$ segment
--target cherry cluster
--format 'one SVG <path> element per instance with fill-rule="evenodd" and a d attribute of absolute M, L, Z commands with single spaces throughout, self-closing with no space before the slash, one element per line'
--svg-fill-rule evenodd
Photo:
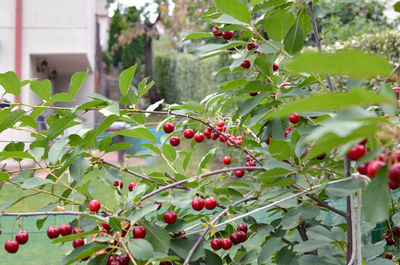
<path fill-rule="evenodd" d="M 194 198 L 192 201 L 192 208 L 197 211 L 201 211 L 204 207 L 209 210 L 213 210 L 217 205 L 217 202 L 215 198 L 211 197 L 210 198 L 206 198 L 204 201 L 202 198 Z"/>
<path fill-rule="evenodd" d="M 298 113 L 294 112 L 294 113 L 289 114 L 288 119 L 292 124 L 296 124 L 300 121 L 301 117 Z M 285 139 L 294 129 L 293 127 L 289 127 L 285 129 L 284 134 Z M 271 137 L 272 139 L 273 137 L 274 136 L 270 135 L 265 139 L 265 142 L 268 146 L 270 142 Z M 312 147 L 310 146 L 309 145 L 308 150 L 306 148 L 306 152 L 307 151 Z M 302 155 L 304 156 L 306 153 Z"/>
<path fill-rule="evenodd" d="M 357 169 L 360 174 L 367 175 L 372 179 L 376 177 L 376 174 L 379 169 L 387 164 L 391 165 L 390 166 L 388 172 L 388 186 L 392 189 L 396 189 L 400 187 L 400 150 L 393 152 L 385 150 L 381 153 L 373 160 L 364 164 L 358 165 Z M 357 161 L 367 153 L 366 146 L 367 140 L 365 140 L 360 143 L 355 145 L 348 151 L 346 155 L 350 160 Z"/>
<path fill-rule="evenodd" d="M 29 234 L 27 231 L 23 230 L 20 230 L 15 236 L 15 240 L 11 239 L 5 241 L 5 245 L 4 246 L 5 250 L 9 253 L 15 253 L 18 251 L 19 247 L 19 245 L 23 245 L 23 244 L 27 243 L 27 242 L 29 238 Z"/>
<path fill-rule="evenodd" d="M 231 234 L 230 234 L 229 238 L 222 238 L 224 239 L 216 238 L 212 240 L 211 241 L 211 247 L 216 251 L 222 248 L 225 250 L 227 250 L 231 248 L 233 243 L 234 245 L 238 244 L 243 242 L 246 241 L 248 228 L 246 224 L 239 224 L 237 230 L 238 231 Z"/>
<path fill-rule="evenodd" d="M 115 182 L 114 180 L 113 186 L 118 188 L 118 187 L 122 190 L 124 185 L 122 181 L 120 181 L 116 180 Z M 138 183 L 132 182 L 128 185 L 128 188 L 131 193 L 132 192 L 134 187 L 138 185 Z"/>

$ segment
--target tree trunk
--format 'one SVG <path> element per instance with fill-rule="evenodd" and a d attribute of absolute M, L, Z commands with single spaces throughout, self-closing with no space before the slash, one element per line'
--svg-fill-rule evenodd
<path fill-rule="evenodd" d="M 153 80 L 153 76 L 152 55 L 152 42 L 153 38 L 150 33 L 149 35 L 146 30 L 145 37 L 145 77 L 149 77 L 149 81 Z M 158 92 L 157 85 L 154 85 L 149 91 L 151 105 L 161 99 L 160 93 Z"/>

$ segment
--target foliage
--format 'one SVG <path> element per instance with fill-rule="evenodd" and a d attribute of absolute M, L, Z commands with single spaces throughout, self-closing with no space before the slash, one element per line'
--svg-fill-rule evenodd
<path fill-rule="evenodd" d="M 396 264 L 399 256 L 388 259 L 381 258 L 388 252 L 396 251 L 395 243 L 400 236 L 399 198 L 388 192 L 388 186 L 395 191 L 400 185 L 400 169 L 398 143 L 400 134 L 396 95 L 388 83 L 377 92 L 358 85 L 350 88 L 326 86 L 322 79 L 328 74 L 360 79 L 391 77 L 391 64 L 379 54 L 372 55 L 358 50 L 345 50 L 328 53 L 316 52 L 301 52 L 307 35 L 311 30 L 309 4 L 303 2 L 216 0 L 216 6 L 203 18 L 219 28 L 213 34 L 234 30 L 242 33 L 221 35 L 228 41 L 207 44 L 194 50 L 193 54 L 203 61 L 222 54 L 230 59 L 215 75 L 242 73 L 242 77 L 232 76 L 198 102 L 192 100 L 181 104 L 169 104 L 159 101 L 145 109 L 139 109 L 139 101 L 155 84 L 146 77 L 140 82 L 136 91 L 130 88 L 137 65 L 129 67 L 120 74 L 119 85 L 122 96 L 117 102 L 95 93 L 89 94 L 89 102 L 71 107 L 59 107 L 59 102 L 73 102 L 87 73 L 74 73 L 67 93 L 52 94 L 51 81 L 20 80 L 14 72 L 0 73 L 0 82 L 5 94 L 21 95 L 21 87 L 27 85 L 42 100 L 37 106 L 22 102 L 11 103 L 0 112 L 0 131 L 12 129 L 28 131 L 34 142 L 26 145 L 22 142 L 8 144 L 0 153 L 2 160 L 29 161 L 48 174 L 45 179 L 34 176 L 35 169 L 0 173 L 2 185 L 14 185 L 20 197 L 3 204 L 1 214 L 19 217 L 24 213 L 8 213 L 8 208 L 39 194 L 51 196 L 55 202 L 39 206 L 43 212 L 25 213 L 30 216 L 45 215 L 36 223 L 39 230 L 48 215 L 71 214 L 76 216 L 70 225 L 85 229 L 84 233 L 68 235 L 53 240 L 54 245 L 84 238 L 85 245 L 76 247 L 62 259 L 61 264 L 72 264 L 88 257 L 90 264 L 104 264 L 106 259 L 127 254 L 132 264 L 206 264 L 344 264 L 356 255 L 359 263 L 374 264 Z M 137 158 L 159 156 L 172 173 L 159 170 L 150 173 L 136 172 L 106 161 L 105 154 L 130 147 L 127 143 L 113 143 L 112 135 L 140 138 L 147 142 L 141 145 L 149 150 L 135 154 Z M 106 187 L 113 189 L 117 203 L 110 205 L 103 200 L 99 206 L 91 181 L 86 179 L 95 170 L 102 170 L 107 178 L 101 178 Z M 88 128 L 65 133 L 81 123 L 76 118 L 89 112 L 99 112 L 103 121 L 95 128 Z M 367 235 L 376 224 L 385 221 L 386 237 L 376 244 L 356 239 Z M 160 144 L 146 123 L 152 115 L 164 116 L 155 131 L 165 131 Z M 100 139 L 100 135 L 116 121 L 124 121 L 128 125 L 122 130 Z M 46 119 L 47 130 L 38 131 L 36 118 L 48 109 L 53 110 Z M 205 145 L 210 149 L 198 162 L 191 159 L 197 145 Z M 218 149 L 226 155 L 218 170 L 209 170 Z M 121 184 L 123 172 L 136 177 L 129 190 Z M 215 198 L 219 206 L 202 209 L 201 199 Z M 275 26 L 270 40 L 266 40 L 264 32 L 271 24 Z M 224 238 L 224 250 L 211 240 Z M 368 166 L 367 174 L 357 167 L 380 164 L 379 169 Z M 186 146 L 181 147 L 179 138 L 184 130 Z M 203 80 L 187 80 L 203 84 L 209 76 L 202 76 Z M 340 200 L 347 200 L 345 209 L 338 207 Z M 220 144 L 215 148 L 209 148 L 212 140 Z M 297 81 L 290 84 L 286 81 L 294 76 Z M 155 111 L 161 104 L 165 111 Z M 258 13 L 267 10 L 266 17 Z M 199 133 L 191 141 L 195 130 Z M 200 37 L 193 33 L 188 38 Z M 22 196 L 27 189 L 32 193 Z"/>
<path fill-rule="evenodd" d="M 198 101 L 204 98 L 204 96 L 214 92 L 216 87 L 221 83 L 229 80 L 233 77 L 243 77 L 245 74 L 235 74 L 237 75 L 228 74 L 215 76 L 215 72 L 232 62 L 230 58 L 226 56 L 215 57 L 199 61 L 193 55 L 181 53 L 172 53 L 168 54 L 160 54 L 155 56 L 154 63 L 154 78 L 158 87 L 168 103 L 180 103 L 191 100 Z"/>
<path fill-rule="evenodd" d="M 317 18 L 318 25 L 326 42 L 331 43 L 346 40 L 351 37 L 362 35 L 368 33 L 377 33 L 393 27 L 396 23 L 389 23 L 387 18 L 384 14 L 385 6 L 382 2 L 376 0 L 360 1 L 343 1 L 321 0 L 315 7 L 314 13 Z M 309 36 L 309 43 L 314 43 L 312 36 Z"/>

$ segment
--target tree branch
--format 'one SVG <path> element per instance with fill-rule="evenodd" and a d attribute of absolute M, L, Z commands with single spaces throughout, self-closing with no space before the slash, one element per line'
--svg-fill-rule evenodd
<path fill-rule="evenodd" d="M 320 40 L 321 40 L 319 36 L 318 29 L 315 18 L 313 14 L 313 10 L 312 1 L 310 1 L 307 5 L 308 13 L 309 13 L 312 26 L 317 48 L 318 48 L 319 52 L 323 51 L 322 50 L 321 44 Z M 331 78 L 328 74 L 326 77 L 326 78 L 329 90 L 334 93 L 334 89 L 332 83 Z"/>

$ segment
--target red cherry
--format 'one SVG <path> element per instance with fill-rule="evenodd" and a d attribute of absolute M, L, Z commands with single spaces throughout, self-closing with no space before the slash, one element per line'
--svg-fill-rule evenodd
<path fill-rule="evenodd" d="M 398 188 L 399 188 L 400 184 L 400 183 L 393 182 L 390 178 L 388 181 L 388 185 L 390 189 L 394 190 Z"/>
<path fill-rule="evenodd" d="M 190 139 L 193 138 L 194 134 L 195 134 L 194 130 L 190 129 L 185 129 L 184 132 L 184 136 L 186 139 Z"/>
<path fill-rule="evenodd" d="M 197 143 L 201 143 L 204 139 L 204 134 L 200 133 L 196 133 L 198 134 L 194 135 L 194 139 Z"/>
<path fill-rule="evenodd" d="M 125 237 L 131 226 L 131 224 L 129 220 L 123 220 L 125 221 L 121 223 L 122 227 L 122 231 L 121 235 L 124 237 Z"/>
<path fill-rule="evenodd" d="M 211 241 L 211 247 L 215 250 L 217 251 L 218 250 L 222 248 L 222 243 L 221 239 L 217 238 L 216 238 L 212 240 Z"/>
<path fill-rule="evenodd" d="M 75 227 L 74 229 L 73 227 L 72 233 L 75 234 L 83 233 L 85 231 L 83 229 L 79 227 Z"/>
<path fill-rule="evenodd" d="M 111 228 L 111 226 L 109 224 L 102 222 L 101 225 L 103 228 L 107 233 L 110 232 Z"/>
<path fill-rule="evenodd" d="M 122 181 L 121 181 L 119 185 L 120 189 L 122 189 L 124 185 Z"/>
<path fill-rule="evenodd" d="M 227 138 L 222 135 L 220 135 L 219 138 L 220 142 L 224 142 L 227 141 Z"/>
<path fill-rule="evenodd" d="M 201 211 L 204 207 L 204 200 L 200 198 L 194 198 L 192 201 L 192 208 L 197 211 Z"/>
<path fill-rule="evenodd" d="M 354 160 L 355 161 L 359 159 L 363 156 L 365 155 L 366 151 L 365 146 L 360 144 L 356 144 L 348 151 L 346 155 L 350 160 Z"/>
<path fill-rule="evenodd" d="M 223 121 L 218 121 L 217 124 L 218 127 L 222 128 L 225 124 L 225 122 Z"/>
<path fill-rule="evenodd" d="M 226 250 L 230 249 L 232 246 L 232 241 L 228 238 L 224 238 L 223 240 L 222 238 L 221 244 L 223 249 Z"/>
<path fill-rule="evenodd" d="M 364 163 L 366 164 L 362 164 L 357 167 L 358 172 L 363 175 L 367 175 L 367 171 L 368 163 Z"/>
<path fill-rule="evenodd" d="M 166 123 L 163 125 L 163 129 L 165 133 L 172 133 L 174 130 L 174 124 L 170 123 Z"/>
<path fill-rule="evenodd" d="M 396 97 L 399 101 L 400 95 L 400 87 L 394 87 L 393 89 L 394 93 L 395 91 Z"/>
<path fill-rule="evenodd" d="M 249 93 L 250 96 L 254 96 L 253 97 L 258 95 L 258 92 L 253 92 Z"/>
<path fill-rule="evenodd" d="M 251 65 L 250 61 L 246 59 L 247 60 L 245 60 L 241 63 L 241 67 L 247 69 L 249 69 Z"/>
<path fill-rule="evenodd" d="M 187 233 L 183 230 L 181 230 L 177 233 L 174 233 L 173 236 L 173 238 L 180 238 L 185 239 L 187 238 L 182 236 L 186 234 Z"/>
<path fill-rule="evenodd" d="M 246 241 L 247 238 L 247 234 L 245 232 L 241 231 L 240 231 L 236 233 L 240 234 L 239 235 L 242 243 L 243 242 Z"/>
<path fill-rule="evenodd" d="M 291 123 L 296 124 L 300 121 L 300 115 L 294 112 L 295 113 L 291 113 L 288 118 Z"/>
<path fill-rule="evenodd" d="M 214 140 L 218 139 L 220 135 L 216 132 L 213 132 L 212 135 L 212 139 Z"/>
<path fill-rule="evenodd" d="M 279 70 L 279 68 L 278 64 L 274 63 L 273 66 L 273 70 L 274 72 L 278 70 Z"/>
<path fill-rule="evenodd" d="M 204 136 L 208 139 L 212 138 L 211 137 L 211 132 L 207 130 L 209 129 L 205 129 L 203 132 Z"/>
<path fill-rule="evenodd" d="M 265 139 L 265 143 L 268 145 L 269 145 L 271 137 L 272 138 L 274 137 L 271 135 L 269 136 Z"/>
<path fill-rule="evenodd" d="M 13 240 L 6 240 L 5 243 L 4 247 L 7 252 L 10 253 L 16 253 L 18 251 L 19 247 L 19 243 L 17 241 Z"/>
<path fill-rule="evenodd" d="M 222 38 L 225 40 L 231 40 L 233 37 L 233 32 L 231 31 L 226 31 L 228 32 L 223 32 L 222 34 Z"/>
<path fill-rule="evenodd" d="M 142 226 L 135 226 L 133 229 L 133 234 L 134 238 L 145 238 L 146 234 L 146 228 Z"/>
<path fill-rule="evenodd" d="M 207 131 L 212 132 L 214 127 L 212 124 L 211 126 L 209 126 L 207 127 Z"/>
<path fill-rule="evenodd" d="M 16 234 L 15 239 L 18 243 L 22 245 L 26 243 L 28 241 L 29 237 L 29 235 L 27 231 L 22 231 L 24 230 L 20 231 Z"/>
<path fill-rule="evenodd" d="M 134 187 L 138 185 L 137 183 L 133 182 L 131 182 L 128 187 L 129 191 L 132 191 Z"/>
<path fill-rule="evenodd" d="M 221 37 L 222 36 L 222 32 L 218 32 L 220 28 L 218 27 L 214 27 L 212 31 L 213 35 L 216 37 Z"/>
<path fill-rule="evenodd" d="M 251 161 L 252 159 L 250 155 L 246 155 L 246 161 Z"/>
<path fill-rule="evenodd" d="M 398 237 L 400 237 L 400 227 L 397 226 L 393 228 L 393 230 L 394 234 Z"/>
<path fill-rule="evenodd" d="M 386 259 L 392 260 L 393 256 L 392 254 L 388 252 L 389 253 L 386 253 L 385 257 L 386 255 Z"/>
<path fill-rule="evenodd" d="M 284 133 L 284 137 L 286 137 L 295 129 L 292 127 L 287 127 L 289 128 L 285 129 Z"/>
<path fill-rule="evenodd" d="M 58 238 L 59 234 L 60 234 L 59 229 L 55 226 L 49 226 L 47 230 L 47 234 L 50 239 L 53 239 Z"/>
<path fill-rule="evenodd" d="M 120 257 L 119 255 L 121 265 L 129 265 L 130 259 L 127 255 L 121 255 Z"/>
<path fill-rule="evenodd" d="M 62 236 L 70 235 L 72 232 L 72 228 L 70 224 L 63 224 L 59 227 L 59 231 Z"/>
<path fill-rule="evenodd" d="M 247 233 L 248 229 L 247 225 L 242 223 L 243 224 L 239 224 L 238 227 L 238 231 L 244 231 L 242 232 Z"/>
<path fill-rule="evenodd" d="M 231 157 L 230 156 L 226 156 L 223 158 L 223 162 L 225 165 L 229 165 L 231 162 Z"/>
<path fill-rule="evenodd" d="M 166 223 L 171 224 L 175 223 L 177 219 L 177 214 L 174 212 L 168 211 L 164 213 L 163 218 Z"/>
<path fill-rule="evenodd" d="M 386 238 L 386 244 L 390 246 L 394 245 L 394 241 L 392 237 L 390 236 L 392 235 L 388 235 Z"/>
<path fill-rule="evenodd" d="M 376 174 L 376 173 L 380 167 L 384 166 L 386 164 L 383 162 L 378 160 L 374 160 L 370 162 L 369 163 L 367 169 L 367 175 L 371 178 L 375 178 Z"/>
<path fill-rule="evenodd" d="M 233 244 L 238 244 L 242 242 L 242 240 L 241 235 L 237 232 L 233 233 L 230 236 L 230 240 L 231 240 Z"/>
<path fill-rule="evenodd" d="M 247 47 L 248 50 L 251 50 L 259 47 L 258 46 L 256 43 L 249 43 Z"/>
<path fill-rule="evenodd" d="M 173 146 L 178 146 L 180 143 L 180 138 L 176 136 L 174 136 L 170 138 L 170 144 Z"/>
<path fill-rule="evenodd" d="M 88 206 L 89 210 L 93 212 L 96 212 L 100 210 L 101 206 L 100 202 L 97 200 L 94 200 L 90 201 L 90 202 Z"/>
<path fill-rule="evenodd" d="M 73 246 L 73 248 L 76 248 L 84 245 L 85 244 L 84 239 L 80 238 L 76 239 L 72 242 Z"/>
<path fill-rule="evenodd" d="M 213 210 L 217 205 L 217 202 L 215 198 L 211 197 L 206 199 L 205 198 L 204 204 L 205 208 L 209 210 Z"/>
<path fill-rule="evenodd" d="M 396 183 L 400 184 L 400 163 L 395 163 L 389 167 L 388 173 L 389 179 L 390 180 L 394 183 Z"/>
<path fill-rule="evenodd" d="M 122 265 L 118 255 L 110 255 L 107 259 L 107 265 Z"/>
<path fill-rule="evenodd" d="M 115 182 L 114 180 L 113 186 L 118 187 L 120 185 L 118 180 L 116 180 Z"/>
<path fill-rule="evenodd" d="M 395 153 L 396 161 L 399 162 L 400 162 L 400 150 L 396 150 Z"/>
<path fill-rule="evenodd" d="M 239 178 L 243 177 L 245 172 L 243 171 L 245 170 L 235 170 L 235 172 L 234 172 L 237 178 Z"/>

